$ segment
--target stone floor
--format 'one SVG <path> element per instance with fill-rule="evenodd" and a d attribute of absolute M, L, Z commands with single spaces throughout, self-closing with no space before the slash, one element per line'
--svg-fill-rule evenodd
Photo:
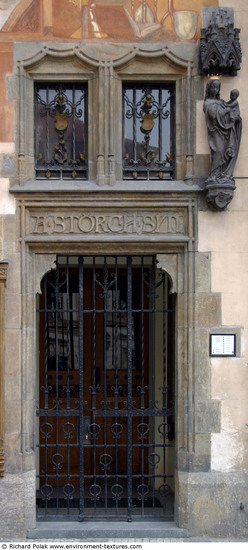
<path fill-rule="evenodd" d="M 158 540 L 171 538 L 175 539 L 187 537 L 187 531 L 183 529 L 179 529 L 173 522 L 156 521 L 150 522 L 134 522 L 129 523 L 125 521 L 111 521 L 106 522 L 86 521 L 81 523 L 77 522 L 65 522 L 48 521 L 44 522 L 37 522 L 36 529 L 31 529 L 28 533 L 28 538 L 33 540 L 52 539 L 54 540 L 58 538 L 68 540 L 108 540 L 119 539 L 133 540 L 142 539 L 147 540 L 156 538 Z"/>
<path fill-rule="evenodd" d="M 67 542 L 65 541 L 76 542 L 80 541 L 87 542 L 93 542 L 97 541 L 106 542 L 145 542 L 143 543 L 152 542 L 225 542 L 248 542 L 248 538 L 220 539 L 216 539 L 208 537 L 188 537 L 186 529 L 180 529 L 172 522 L 166 522 L 156 521 L 147 523 L 139 522 L 134 522 L 130 523 L 126 522 L 91 522 L 89 521 L 81 523 L 75 522 L 59 522 L 51 521 L 49 522 L 37 522 L 36 529 L 31 529 L 28 533 L 28 540 L 33 541 L 48 542 L 52 541 L 61 542 Z"/>

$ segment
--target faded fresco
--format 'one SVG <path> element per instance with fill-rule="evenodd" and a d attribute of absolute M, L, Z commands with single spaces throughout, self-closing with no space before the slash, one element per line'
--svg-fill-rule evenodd
<path fill-rule="evenodd" d="M 205 6 L 218 5 L 218 0 L 0 0 L 0 40 L 5 39 L 13 34 L 27 37 L 31 34 L 49 40 L 63 39 L 70 40 L 94 40 L 98 39 L 128 41 L 193 41 L 198 39 L 200 35 L 201 18 L 201 8 Z"/>

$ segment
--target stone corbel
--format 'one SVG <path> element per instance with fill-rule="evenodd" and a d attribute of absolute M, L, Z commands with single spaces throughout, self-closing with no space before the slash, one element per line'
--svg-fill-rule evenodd
<path fill-rule="evenodd" d="M 7 275 L 7 262 L 0 262 L 0 477 L 3 477 L 4 473 L 4 324 L 4 303 L 5 283 Z"/>
<path fill-rule="evenodd" d="M 210 209 L 214 211 L 221 211 L 225 210 L 232 200 L 234 195 L 234 192 L 236 188 L 234 178 L 226 178 L 225 180 L 217 179 L 219 178 L 213 179 L 209 178 L 206 182 L 205 188 L 206 192 L 206 201 Z"/>

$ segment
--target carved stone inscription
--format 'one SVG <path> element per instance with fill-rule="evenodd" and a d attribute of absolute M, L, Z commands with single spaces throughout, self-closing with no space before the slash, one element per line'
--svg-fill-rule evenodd
<path fill-rule="evenodd" d="M 46 235 L 61 234 L 65 235 L 76 234 L 90 234 L 135 235 L 158 234 L 166 234 L 170 235 L 181 234 L 185 234 L 186 230 L 186 219 L 183 211 L 164 211 L 161 213 L 148 212 L 122 213 L 82 213 L 78 212 L 72 213 L 30 213 L 30 217 L 29 234 L 38 235 Z"/>

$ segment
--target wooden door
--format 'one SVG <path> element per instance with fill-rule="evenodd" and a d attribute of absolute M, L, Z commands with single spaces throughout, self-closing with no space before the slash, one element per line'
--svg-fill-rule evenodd
<path fill-rule="evenodd" d="M 128 374 L 127 353 L 127 316 L 124 301 L 122 305 L 123 311 L 116 313 L 113 308 L 116 293 L 125 294 L 126 288 L 125 274 L 123 270 L 118 270 L 118 288 L 108 290 L 108 296 L 104 298 L 101 286 L 94 289 L 92 269 L 84 269 L 83 310 L 83 362 L 79 365 L 79 312 L 78 271 L 71 268 L 68 281 L 63 285 L 63 275 L 61 271 L 60 293 L 57 297 L 57 306 L 50 301 L 56 298 L 48 283 L 46 292 L 42 291 L 40 312 L 40 409 L 44 410 L 46 398 L 46 406 L 53 414 L 40 421 L 40 471 L 49 475 L 51 485 L 63 485 L 66 477 L 73 475 L 75 484 L 79 484 L 80 449 L 79 432 L 79 422 L 84 424 L 84 435 L 82 443 L 84 447 L 84 480 L 86 485 L 99 475 L 107 460 L 108 464 L 108 473 L 126 474 L 128 441 L 127 412 L 126 406 L 128 394 L 132 396 L 136 409 L 141 406 L 139 388 L 143 384 L 147 385 L 148 371 L 148 316 L 143 323 L 143 333 L 145 365 L 145 371 L 140 369 L 141 346 L 140 342 L 141 328 L 138 317 L 132 320 L 132 352 L 136 354 L 132 360 L 131 373 Z M 132 460 L 133 473 L 139 473 L 141 454 L 138 444 L 140 418 L 133 417 L 131 442 L 138 445 L 133 447 Z M 83 369 L 83 416 L 80 421 L 79 404 L 80 395 L 79 384 L 80 369 Z M 133 283 L 136 291 L 140 275 L 138 270 L 133 270 Z M 97 275 L 99 281 L 103 280 L 103 271 L 99 269 Z"/>
<path fill-rule="evenodd" d="M 50 505 L 56 507 L 56 515 L 71 514 L 71 509 L 79 509 L 79 517 L 123 517 L 123 509 L 131 520 L 134 508 L 144 517 L 146 510 L 162 508 L 160 516 L 167 517 L 167 499 L 173 477 L 168 465 L 172 464 L 173 430 L 174 409 L 171 403 L 173 396 L 173 350 L 172 346 L 174 305 L 168 299 L 168 282 L 164 273 L 157 270 L 155 258 L 137 257 L 80 257 L 63 257 L 56 270 L 45 276 L 39 310 L 40 327 L 40 397 L 37 412 L 39 419 L 39 454 L 40 470 L 38 475 L 39 497 L 45 504 L 47 516 Z"/>

